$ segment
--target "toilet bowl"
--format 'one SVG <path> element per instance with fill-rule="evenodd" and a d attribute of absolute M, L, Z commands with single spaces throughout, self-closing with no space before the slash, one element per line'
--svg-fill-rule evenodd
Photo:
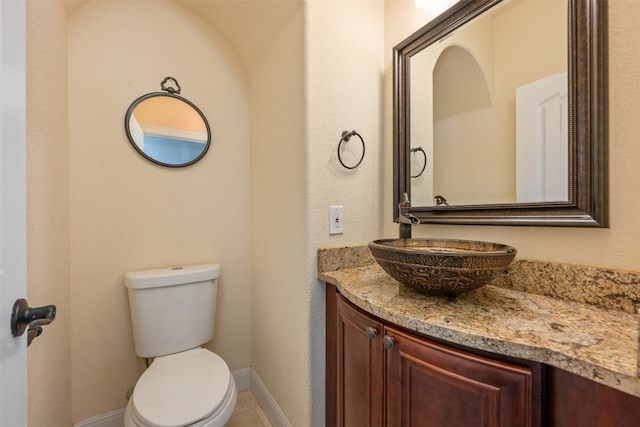
<path fill-rule="evenodd" d="M 237 392 L 234 380 L 226 363 L 216 354 L 205 349 L 198 348 L 179 353 L 157 358 L 138 380 L 125 412 L 125 427 L 222 427 L 228 422 L 236 404 Z"/>
<path fill-rule="evenodd" d="M 135 352 L 140 358 L 154 358 L 153 362 L 138 380 L 125 411 L 125 427 L 222 427 L 228 422 L 236 405 L 237 393 L 235 382 L 227 364 L 221 357 L 201 346 L 213 338 L 216 300 L 220 264 L 203 264 L 130 272 L 125 274 L 125 284 L 128 292 Z"/>

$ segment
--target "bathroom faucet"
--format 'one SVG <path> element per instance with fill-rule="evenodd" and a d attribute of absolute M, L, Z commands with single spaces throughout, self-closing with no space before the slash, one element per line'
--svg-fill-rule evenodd
<path fill-rule="evenodd" d="M 444 196 L 440 195 L 436 195 L 434 198 L 436 202 L 436 206 L 449 206 L 449 205 L 446 198 Z"/>
<path fill-rule="evenodd" d="M 420 220 L 416 217 L 410 213 L 411 204 L 407 195 L 406 191 L 403 195 L 402 200 L 399 204 L 398 208 L 399 210 L 399 238 L 411 238 L 411 227 L 420 224 Z"/>

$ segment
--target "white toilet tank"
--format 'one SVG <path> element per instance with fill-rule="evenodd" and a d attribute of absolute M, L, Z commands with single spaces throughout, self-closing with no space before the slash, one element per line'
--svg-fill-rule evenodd
<path fill-rule="evenodd" d="M 135 350 L 139 357 L 156 357 L 179 352 L 200 346 L 213 338 L 215 309 L 217 292 L 217 279 L 220 274 L 220 264 L 197 265 L 130 272 L 125 274 L 125 285 L 128 290 L 129 303 L 131 315 Z"/>

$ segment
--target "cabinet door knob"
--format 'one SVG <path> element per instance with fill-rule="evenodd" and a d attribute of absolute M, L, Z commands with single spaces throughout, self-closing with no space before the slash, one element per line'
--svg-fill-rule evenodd
<path fill-rule="evenodd" d="M 367 327 L 365 330 L 367 338 L 369 339 L 373 339 L 375 338 L 377 334 L 377 330 L 376 329 L 371 327 Z"/>
<path fill-rule="evenodd" d="M 391 337 L 387 335 L 386 334 L 383 338 L 383 344 L 386 349 L 390 349 L 394 346 L 395 342 L 394 338 Z"/>

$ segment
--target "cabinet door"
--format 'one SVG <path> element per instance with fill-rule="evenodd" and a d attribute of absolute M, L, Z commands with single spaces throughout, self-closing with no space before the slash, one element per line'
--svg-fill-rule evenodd
<path fill-rule="evenodd" d="M 564 427 L 569 426 L 592 427 L 634 427 L 640 425 L 640 402 L 639 398 L 554 367 L 547 367 L 545 380 L 547 419 L 544 425 Z"/>
<path fill-rule="evenodd" d="M 373 320 L 349 305 L 342 297 L 338 295 L 337 309 L 337 426 L 352 427 L 375 427 L 382 426 L 383 402 L 383 366 L 384 349 L 381 342 L 382 324 Z"/>
<path fill-rule="evenodd" d="M 423 426 L 435 427 L 532 426 L 532 375 L 528 369 L 480 357 L 412 336 L 392 327 L 386 327 L 384 340 L 386 349 L 386 425 L 410 427 Z"/>

